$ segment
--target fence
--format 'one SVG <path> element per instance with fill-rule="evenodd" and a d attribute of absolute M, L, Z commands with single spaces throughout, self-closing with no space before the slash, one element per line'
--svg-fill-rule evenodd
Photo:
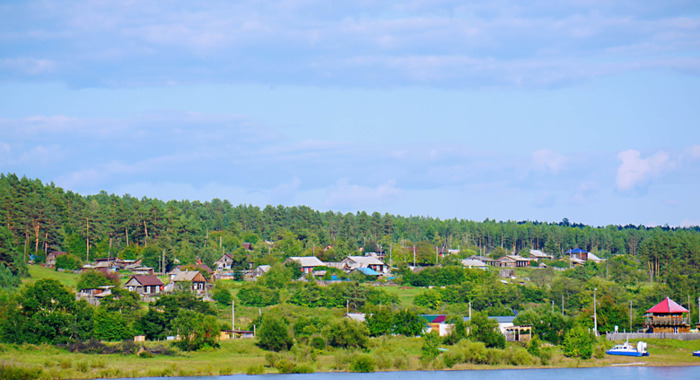
<path fill-rule="evenodd" d="M 609 340 L 645 339 L 673 339 L 686 341 L 695 340 L 700 340 L 700 333 L 607 333 L 605 337 Z"/>

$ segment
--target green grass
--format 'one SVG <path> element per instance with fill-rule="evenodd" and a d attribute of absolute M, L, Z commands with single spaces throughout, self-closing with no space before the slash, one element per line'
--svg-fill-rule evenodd
<path fill-rule="evenodd" d="M 424 292 L 426 290 L 423 288 L 416 288 L 404 286 L 386 286 L 380 288 L 385 290 L 391 294 L 397 295 L 399 299 L 400 307 L 410 307 L 414 306 L 414 300 L 415 296 Z"/>
<path fill-rule="evenodd" d="M 70 289 L 74 290 L 76 289 L 78 280 L 80 275 L 69 272 L 63 272 L 57 271 L 52 268 L 44 267 L 37 265 L 28 265 L 29 277 L 23 279 L 23 283 L 33 284 L 35 282 L 39 279 L 46 278 L 57 280 Z"/>

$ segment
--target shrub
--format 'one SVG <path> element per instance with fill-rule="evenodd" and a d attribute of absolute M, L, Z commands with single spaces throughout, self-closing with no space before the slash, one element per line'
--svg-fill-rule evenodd
<path fill-rule="evenodd" d="M 453 350 L 448 351 L 443 354 L 443 363 L 444 363 L 446 367 L 451 368 L 455 365 L 461 363 L 463 360 L 463 358 L 459 351 L 453 349 Z"/>
<path fill-rule="evenodd" d="M 259 365 L 252 365 L 247 367 L 246 370 L 246 374 L 249 375 L 259 375 L 264 373 L 264 369 L 263 366 L 258 364 Z M 220 372 L 221 375 L 225 375 L 224 374 Z"/>
<path fill-rule="evenodd" d="M 489 363 L 488 350 L 483 342 L 468 342 L 463 349 L 464 361 L 475 364 L 484 364 Z"/>
<path fill-rule="evenodd" d="M 324 338 L 320 336 L 316 336 L 312 337 L 309 343 L 311 347 L 318 350 L 322 350 L 326 348 L 326 342 Z"/>
<path fill-rule="evenodd" d="M 291 373 L 299 374 L 303 374 L 314 373 L 315 371 L 313 367 L 311 365 L 307 364 L 305 364 L 295 365 Z"/>
<path fill-rule="evenodd" d="M 275 368 L 280 372 L 278 373 L 287 374 L 292 373 L 295 367 L 295 363 L 290 360 L 286 358 L 282 358 L 278 360 L 277 360 L 275 364 Z"/>
<path fill-rule="evenodd" d="M 237 294 L 238 298 L 244 306 L 255 307 L 263 307 L 278 304 L 279 302 L 279 291 L 255 284 L 250 284 L 242 287 Z"/>
<path fill-rule="evenodd" d="M 346 348 L 350 347 L 359 348 L 366 348 L 368 341 L 368 331 L 366 325 L 349 319 L 342 319 L 342 320 L 332 325 L 329 334 L 329 342 L 332 347 L 341 347 Z"/>
<path fill-rule="evenodd" d="M 213 291 L 212 298 L 217 302 L 222 305 L 230 305 L 232 300 L 232 296 L 229 290 L 224 288 L 217 288 Z"/>
<path fill-rule="evenodd" d="M 367 373 L 375 371 L 375 363 L 374 359 L 371 355 L 365 354 L 359 354 L 354 357 L 351 363 L 350 368 L 350 372 L 356 372 Z"/>

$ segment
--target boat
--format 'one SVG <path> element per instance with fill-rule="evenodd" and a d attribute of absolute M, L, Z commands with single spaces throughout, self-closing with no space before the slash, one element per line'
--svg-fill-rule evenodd
<path fill-rule="evenodd" d="M 646 342 L 641 341 L 637 343 L 636 347 L 627 341 L 625 343 L 616 345 L 611 349 L 606 351 L 606 354 L 612 355 L 631 356 L 637 357 L 644 356 L 649 356 L 649 354 L 646 350 L 647 346 Z"/>
<path fill-rule="evenodd" d="M 694 355 L 692 356 L 700 356 L 700 350 L 696 351 L 695 350 L 692 354 Z"/>

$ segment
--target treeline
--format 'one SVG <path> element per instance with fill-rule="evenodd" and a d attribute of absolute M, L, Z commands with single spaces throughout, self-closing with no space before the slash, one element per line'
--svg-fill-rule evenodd
<path fill-rule="evenodd" d="M 215 199 L 209 202 L 183 200 L 166 202 L 156 199 L 101 193 L 85 196 L 37 180 L 4 173 L 0 177 L 0 267 L 0 280 L 4 273 L 22 274 L 24 261 L 31 259 L 41 263 L 47 253 L 54 250 L 67 251 L 85 261 L 100 257 L 144 258 L 146 264 L 158 268 L 161 254 L 165 250 L 167 266 L 172 266 L 175 259 L 184 264 L 194 263 L 198 258 L 210 265 L 224 252 L 233 255 L 239 269 L 246 267 L 248 258 L 261 265 L 279 262 L 289 256 L 314 254 L 323 260 L 334 261 L 359 250 L 391 252 L 392 264 L 414 262 L 425 265 L 436 264 L 437 249 L 461 249 L 466 253 L 481 254 L 515 252 L 539 249 L 559 257 L 568 249 L 583 248 L 603 257 L 626 254 L 643 264 L 649 274 L 664 281 L 675 275 L 690 275 L 700 261 L 700 229 L 633 226 L 592 227 L 563 220 L 557 224 L 532 221 L 497 222 L 489 219 L 482 222 L 460 219 L 443 220 L 436 218 L 361 212 L 355 213 L 320 212 L 307 207 L 233 205 L 227 200 Z M 243 247 L 243 243 L 250 243 L 251 251 Z"/>

